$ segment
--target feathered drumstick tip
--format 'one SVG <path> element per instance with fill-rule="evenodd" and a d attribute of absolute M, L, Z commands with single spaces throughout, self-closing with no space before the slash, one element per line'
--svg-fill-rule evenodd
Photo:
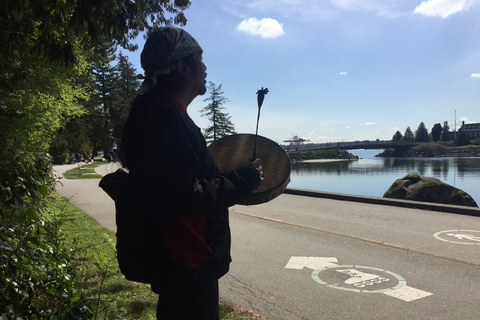
<path fill-rule="evenodd" d="M 268 88 L 265 88 L 264 90 L 263 86 L 260 90 L 258 90 L 256 94 L 258 95 L 257 97 L 258 107 L 260 108 L 263 103 L 264 97 L 269 92 Z"/>

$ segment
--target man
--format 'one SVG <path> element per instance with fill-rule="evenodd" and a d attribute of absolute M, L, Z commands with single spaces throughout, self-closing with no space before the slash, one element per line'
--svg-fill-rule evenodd
<path fill-rule="evenodd" d="M 145 79 L 135 100 L 124 128 L 119 151 L 119 159 L 130 174 L 119 173 L 115 175 L 128 178 L 114 197 L 117 210 L 117 249 L 120 244 L 120 220 L 124 216 L 141 218 L 141 232 L 139 260 L 147 259 L 144 268 L 147 279 L 141 281 L 151 283 L 152 290 L 159 295 L 157 310 L 157 319 L 218 319 L 218 279 L 228 272 L 230 261 L 230 233 L 227 209 L 259 186 L 262 178 L 260 161 L 251 162 L 229 173 L 219 173 L 200 130 L 188 116 L 187 107 L 195 97 L 206 93 L 206 67 L 202 61 L 203 50 L 192 36 L 183 30 L 175 27 L 164 27 L 155 31 L 148 37 L 141 55 L 142 67 L 145 71 Z M 107 176 L 102 182 L 104 189 L 111 194 L 116 193 L 104 185 L 116 179 Z M 118 257 L 122 269 L 122 258 L 118 250 Z"/>

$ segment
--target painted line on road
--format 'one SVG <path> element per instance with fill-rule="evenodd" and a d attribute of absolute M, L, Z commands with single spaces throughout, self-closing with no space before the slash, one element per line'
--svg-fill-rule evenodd
<path fill-rule="evenodd" d="M 480 262 L 477 262 L 460 259 L 443 255 L 433 253 L 393 244 L 379 241 L 362 237 L 354 236 L 334 231 L 313 227 L 285 221 L 272 218 L 264 217 L 248 213 L 245 213 L 234 209 L 230 209 L 229 211 L 237 214 L 272 222 L 288 225 L 320 232 L 327 233 L 348 238 L 368 242 L 384 246 L 403 250 L 416 253 L 427 255 L 434 257 L 467 264 L 471 265 L 480 266 Z"/>

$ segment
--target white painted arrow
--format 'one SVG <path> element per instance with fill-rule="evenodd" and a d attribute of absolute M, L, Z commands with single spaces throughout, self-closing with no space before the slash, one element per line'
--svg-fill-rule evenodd
<path fill-rule="evenodd" d="M 294 269 L 301 270 L 304 268 L 308 268 L 314 270 L 331 266 L 335 266 L 338 261 L 336 257 L 316 257 L 296 256 L 292 256 L 284 268 L 289 269 Z M 408 302 L 423 298 L 432 295 L 431 293 L 405 285 L 400 288 L 393 290 L 382 292 L 382 293 L 395 298 Z"/>
<path fill-rule="evenodd" d="M 287 264 L 284 268 L 291 269 L 302 269 L 305 267 L 314 270 L 333 265 L 337 265 L 333 262 L 338 262 L 337 258 L 333 257 L 312 257 L 296 256 L 292 256 Z"/>

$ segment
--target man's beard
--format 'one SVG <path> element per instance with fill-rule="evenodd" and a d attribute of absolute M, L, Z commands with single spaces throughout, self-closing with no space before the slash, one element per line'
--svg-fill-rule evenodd
<path fill-rule="evenodd" d="M 200 89 L 198 95 L 202 96 L 203 95 L 207 92 L 207 89 L 205 83 Z"/>

